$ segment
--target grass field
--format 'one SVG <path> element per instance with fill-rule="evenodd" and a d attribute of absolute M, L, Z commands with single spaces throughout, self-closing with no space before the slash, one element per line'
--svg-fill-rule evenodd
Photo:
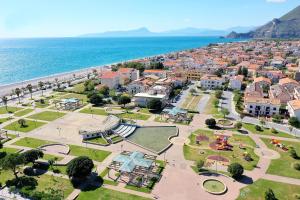
<path fill-rule="evenodd" d="M 70 89 L 67 91 L 72 91 L 77 93 L 81 93 L 84 92 L 85 86 L 84 88 L 84 83 L 79 83 L 81 84 L 77 84 L 75 85 Z"/>
<path fill-rule="evenodd" d="M 202 97 L 201 95 L 195 96 L 194 96 L 190 94 L 189 94 L 181 106 L 182 109 L 197 111 L 197 107 Z"/>
<path fill-rule="evenodd" d="M 19 151 L 19 149 L 8 147 L 3 147 L 0 151 L 1 152 L 5 152 L 9 154 L 15 153 Z"/>
<path fill-rule="evenodd" d="M 108 115 L 105 111 L 104 109 L 95 108 L 89 109 L 90 108 L 86 108 L 81 110 L 80 109 L 80 113 L 93 114 L 98 115 L 102 115 L 106 116 Z"/>
<path fill-rule="evenodd" d="M 5 106 L 2 107 L 0 107 L 0 114 L 13 113 L 17 111 L 24 109 L 23 108 L 15 107 L 7 106 L 7 111 Z"/>
<path fill-rule="evenodd" d="M 280 200 L 290 200 L 297 199 L 294 195 L 296 194 L 300 195 L 300 186 L 283 183 L 276 182 L 262 179 L 259 179 L 259 180 L 248 186 L 240 190 L 240 194 L 237 200 L 265 200 L 264 195 L 265 195 L 265 191 L 269 189 L 269 188 L 272 189 L 275 194 L 276 198 Z"/>
<path fill-rule="evenodd" d="M 14 112 L 14 116 L 21 117 L 32 112 L 34 110 L 32 109 L 25 109 L 20 111 L 19 111 L 15 113 Z"/>
<path fill-rule="evenodd" d="M 249 131 L 255 134 L 268 135 L 282 137 L 290 138 L 294 138 L 294 136 L 288 134 L 283 132 L 278 131 L 278 133 L 273 133 L 272 134 L 271 129 L 266 128 L 262 128 L 262 131 L 258 131 L 255 129 L 255 125 L 246 123 L 243 123 L 243 127 Z"/>
<path fill-rule="evenodd" d="M 0 124 L 4 123 L 14 118 L 0 118 Z"/>
<path fill-rule="evenodd" d="M 94 149 L 82 147 L 73 145 L 69 145 L 70 147 L 70 155 L 77 156 L 87 156 L 93 160 L 100 162 L 102 162 L 105 158 L 111 154 L 111 152 L 107 151 Z"/>
<path fill-rule="evenodd" d="M 28 118 L 39 120 L 48 121 L 53 121 L 64 116 L 66 114 L 61 112 L 43 111 L 45 112 L 41 112 L 30 116 Z"/>
<path fill-rule="evenodd" d="M 50 104 L 49 105 L 49 100 L 48 99 L 44 99 L 44 103 L 42 103 L 39 101 L 35 102 L 35 106 L 38 108 L 45 108 L 49 106 Z"/>
<path fill-rule="evenodd" d="M 272 160 L 270 165 L 267 171 L 267 173 L 272 174 L 294 178 L 300 179 L 300 171 L 295 170 L 293 167 L 293 163 L 300 163 L 300 159 L 295 159 L 290 156 L 289 152 L 285 152 L 271 144 L 270 143 L 270 139 L 267 139 L 261 138 L 263 141 L 268 147 L 268 148 L 272 149 L 276 151 L 280 154 L 280 158 L 275 160 Z M 300 143 L 296 142 L 281 141 L 281 143 L 287 146 L 288 147 L 292 145 L 295 149 L 299 156 L 300 154 Z"/>
<path fill-rule="evenodd" d="M 76 200 L 116 200 L 150 200 L 150 199 L 134 195 L 126 193 L 108 189 L 104 188 L 99 188 L 93 191 L 81 192 L 77 199 Z"/>
<path fill-rule="evenodd" d="M 124 118 L 136 120 L 147 120 L 149 119 L 151 115 L 144 114 L 138 113 L 137 113 L 127 112 L 129 113 L 125 113 L 118 115 L 120 118 Z"/>
<path fill-rule="evenodd" d="M 17 122 L 19 121 L 16 121 L 4 127 L 4 129 L 14 131 L 25 132 L 23 133 L 29 132 L 46 124 L 47 123 L 42 122 L 38 122 L 37 120 L 37 122 L 29 120 L 24 120 L 26 121 L 26 125 L 25 127 L 21 127 L 19 123 Z"/>
<path fill-rule="evenodd" d="M 216 98 L 214 93 L 213 92 L 210 96 L 210 98 L 205 108 L 204 113 L 208 115 L 213 115 L 214 118 L 221 118 L 223 117 L 221 113 L 219 112 L 218 107 L 216 102 L 219 100 Z"/>
<path fill-rule="evenodd" d="M 27 147 L 32 148 L 36 148 L 41 146 L 44 145 L 54 143 L 49 141 L 37 139 L 33 138 L 25 137 L 19 140 L 14 143 L 13 144 L 13 145 Z"/>
<path fill-rule="evenodd" d="M 102 145 L 110 144 L 103 138 L 101 137 L 97 138 L 94 138 L 86 141 L 96 143 Z"/>

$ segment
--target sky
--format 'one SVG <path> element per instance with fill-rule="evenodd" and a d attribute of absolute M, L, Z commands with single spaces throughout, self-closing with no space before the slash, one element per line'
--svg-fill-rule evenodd
<path fill-rule="evenodd" d="M 146 27 L 152 31 L 157 32 L 188 27 L 219 29 L 224 29 L 237 26 L 257 26 L 262 25 L 274 18 L 278 18 L 300 4 L 300 0 L 0 0 L 0 38 L 15 37 L 70 37 L 88 33 L 96 33 L 114 30 L 128 30 L 142 27 Z"/>

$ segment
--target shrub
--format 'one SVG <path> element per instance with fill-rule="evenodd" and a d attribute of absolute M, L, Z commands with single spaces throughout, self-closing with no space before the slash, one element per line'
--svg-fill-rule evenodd
<path fill-rule="evenodd" d="M 262 130 L 261 126 L 257 125 L 255 127 L 256 132 L 257 131 L 262 131 Z"/>
<path fill-rule="evenodd" d="M 300 124 L 298 119 L 295 117 L 291 117 L 288 122 L 289 122 L 290 125 L 295 127 L 299 127 L 299 123 Z"/>
<path fill-rule="evenodd" d="M 238 163 L 233 163 L 229 165 L 227 171 L 228 169 L 228 171 L 234 179 L 238 179 L 242 177 L 244 170 L 243 166 Z"/>
<path fill-rule="evenodd" d="M 277 198 L 276 198 L 274 193 L 272 189 L 268 189 L 265 193 L 265 200 L 277 200 Z"/>
<path fill-rule="evenodd" d="M 215 97 L 218 99 L 220 99 L 222 97 L 223 91 L 219 90 L 218 89 L 215 93 Z"/>
<path fill-rule="evenodd" d="M 15 178 L 11 180 L 6 181 L 6 185 L 9 187 L 14 186 L 17 188 L 21 188 L 26 187 L 26 188 L 35 189 L 35 188 L 38 184 L 37 180 L 32 177 L 24 176 L 22 176 L 17 179 Z"/>
<path fill-rule="evenodd" d="M 212 128 L 216 126 L 216 120 L 213 118 L 209 118 L 211 119 L 207 119 L 206 118 L 205 123 L 208 127 Z"/>
<path fill-rule="evenodd" d="M 35 174 L 34 169 L 31 167 L 26 167 L 23 171 L 24 174 L 28 176 L 34 176 Z"/>
<path fill-rule="evenodd" d="M 89 158 L 85 156 L 81 156 L 76 158 L 75 158 L 69 162 L 67 166 L 67 170 L 66 171 L 69 177 L 82 178 L 84 178 L 91 174 L 92 170 L 94 166 L 93 161 Z"/>
<path fill-rule="evenodd" d="M 147 105 L 148 109 L 157 111 L 162 109 L 162 102 L 158 99 L 153 99 L 149 101 Z"/>
<path fill-rule="evenodd" d="M 289 152 L 291 157 L 295 159 L 298 159 L 298 155 L 295 149 L 293 148 L 291 148 Z"/>
<path fill-rule="evenodd" d="M 279 132 L 274 128 L 272 128 L 271 131 L 273 134 L 277 134 Z"/>
<path fill-rule="evenodd" d="M 299 171 L 300 171 L 300 163 L 294 163 L 293 165 L 294 169 L 295 169 Z"/>
<path fill-rule="evenodd" d="M 103 96 L 99 94 L 94 93 L 92 94 L 91 94 L 89 98 L 89 102 L 97 106 L 101 105 L 102 103 L 103 105 Z"/>
<path fill-rule="evenodd" d="M 234 127 L 239 130 L 240 129 L 242 128 L 242 123 L 241 122 L 237 122 Z"/>
<path fill-rule="evenodd" d="M 198 160 L 197 162 L 196 160 L 196 165 L 198 172 L 200 172 L 204 165 L 204 161 L 202 160 Z"/>
<path fill-rule="evenodd" d="M 22 129 L 23 128 L 26 127 L 26 121 L 24 119 L 20 119 L 19 118 L 18 123 Z"/>

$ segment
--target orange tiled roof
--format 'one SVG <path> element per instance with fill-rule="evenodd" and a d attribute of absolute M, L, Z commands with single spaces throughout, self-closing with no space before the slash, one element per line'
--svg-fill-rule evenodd
<path fill-rule="evenodd" d="M 119 75 L 118 74 L 117 72 L 109 71 L 108 72 L 104 72 L 101 76 L 102 79 L 108 79 L 113 78 Z"/>
<path fill-rule="evenodd" d="M 289 78 L 284 78 L 279 80 L 279 84 L 282 85 L 291 83 L 295 84 L 299 84 L 296 80 Z"/>
<path fill-rule="evenodd" d="M 263 76 L 259 77 L 258 77 L 254 79 L 254 83 L 263 82 L 261 81 L 268 82 L 270 84 L 271 84 L 271 80 L 269 78 L 261 77 Z"/>
<path fill-rule="evenodd" d="M 164 73 L 165 71 L 165 70 L 151 69 L 149 70 L 145 70 L 144 73 Z"/>
<path fill-rule="evenodd" d="M 293 101 L 289 101 L 288 104 L 295 110 L 296 110 L 300 109 L 300 100 L 291 100 Z"/>

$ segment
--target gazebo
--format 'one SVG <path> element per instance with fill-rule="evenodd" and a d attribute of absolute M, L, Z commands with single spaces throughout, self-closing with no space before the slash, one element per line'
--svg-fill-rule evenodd
<path fill-rule="evenodd" d="M 181 109 L 177 107 L 172 107 L 174 108 L 165 108 L 162 112 L 162 113 L 164 116 L 165 117 L 172 120 L 177 121 L 188 121 L 190 120 L 188 116 L 188 112 L 185 110 Z"/>
<path fill-rule="evenodd" d="M 67 110 L 75 110 L 81 107 L 82 107 L 83 104 L 82 104 L 80 99 L 74 98 L 68 98 L 66 99 L 62 99 L 58 102 L 54 103 L 57 105 L 58 104 L 60 109 Z"/>
<path fill-rule="evenodd" d="M 137 151 L 131 152 L 127 151 L 123 151 L 123 152 L 114 158 L 112 162 L 109 166 L 109 171 L 114 170 L 120 174 L 118 178 L 128 184 L 139 186 L 147 185 L 147 181 L 148 182 L 153 178 L 155 178 L 159 180 L 161 176 L 157 171 L 158 167 L 155 162 L 156 158 L 156 156 L 148 155 Z M 109 177 L 109 172 L 108 175 Z"/>

